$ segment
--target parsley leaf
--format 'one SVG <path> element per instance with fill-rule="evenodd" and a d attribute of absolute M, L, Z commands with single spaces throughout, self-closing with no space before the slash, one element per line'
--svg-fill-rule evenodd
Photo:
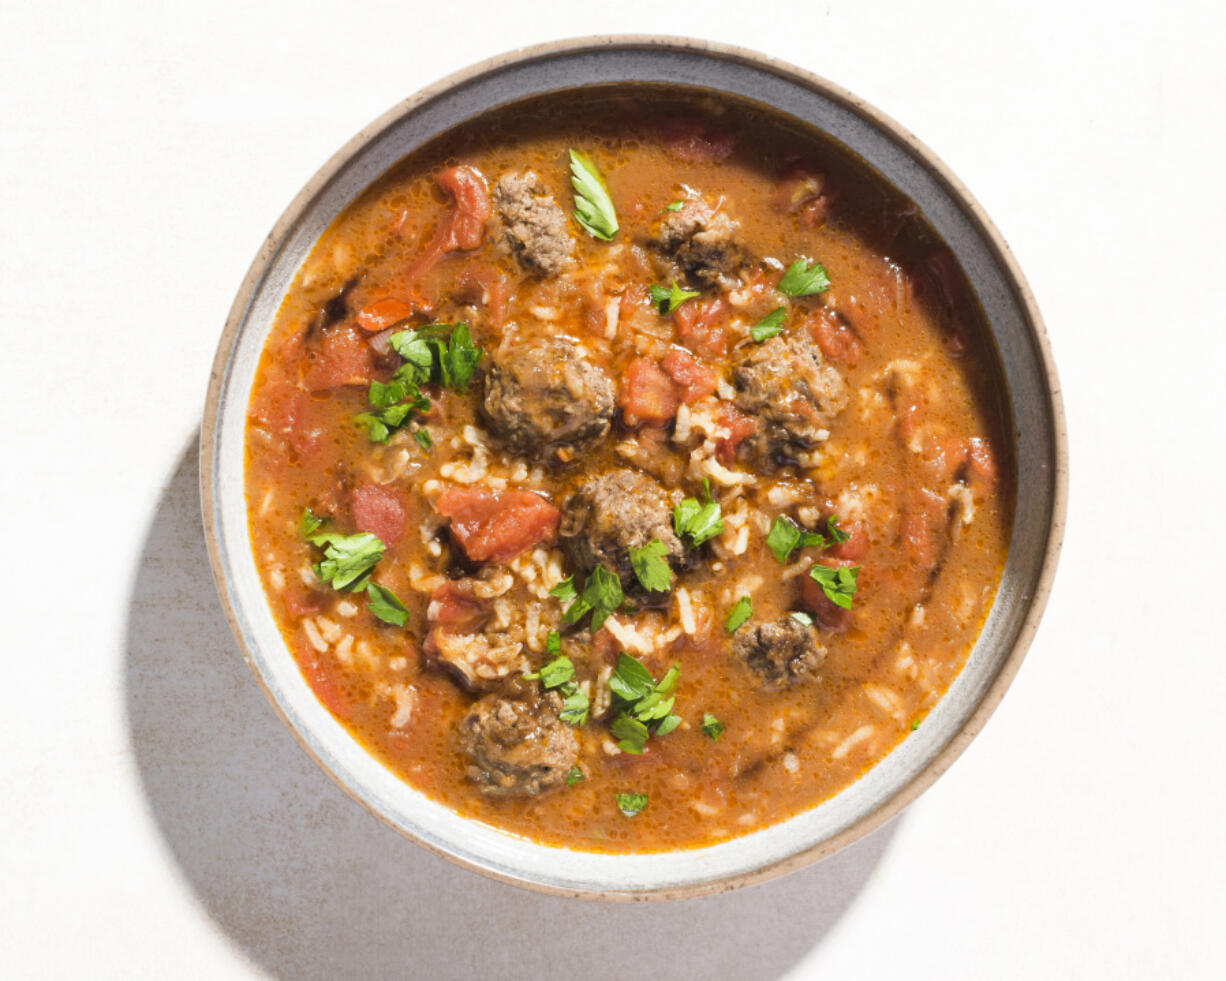
<path fill-rule="evenodd" d="M 657 736 L 662 736 L 667 734 L 674 730 L 682 722 L 680 716 L 673 714 L 667 715 L 656 729 L 654 734 Z"/>
<path fill-rule="evenodd" d="M 561 642 L 559 633 L 556 631 L 550 631 L 547 635 L 545 647 L 547 653 L 550 657 L 557 658 L 561 653 Z"/>
<path fill-rule="evenodd" d="M 648 804 L 648 795 L 636 793 L 618 793 L 615 797 L 618 808 L 626 817 L 633 817 L 642 811 Z"/>
<path fill-rule="evenodd" d="M 782 330 L 787 311 L 786 307 L 780 306 L 760 320 L 751 330 L 752 339 L 759 343 L 779 334 Z"/>
<path fill-rule="evenodd" d="M 413 436 L 420 446 L 425 451 L 429 451 L 432 446 L 432 438 L 428 429 L 423 428 L 414 431 Z"/>
<path fill-rule="evenodd" d="M 563 707 L 559 714 L 559 719 L 563 722 L 575 727 L 582 727 L 587 721 L 589 710 L 589 700 L 582 690 L 572 681 L 563 685 L 560 689 L 563 699 Z"/>
<path fill-rule="evenodd" d="M 557 688 L 572 680 L 574 676 L 574 665 L 570 658 L 560 655 L 542 666 L 536 676 L 540 678 L 542 685 L 545 689 Z"/>
<path fill-rule="evenodd" d="M 752 617 L 752 603 L 749 596 L 742 596 L 733 607 L 726 619 L 725 628 L 729 634 L 733 633 Z"/>
<path fill-rule="evenodd" d="M 638 548 L 632 546 L 628 549 L 632 568 L 638 580 L 646 590 L 656 592 L 668 592 L 672 581 L 672 571 L 665 557 L 668 553 L 667 546 L 657 538 Z"/>
<path fill-rule="evenodd" d="M 649 731 L 645 723 L 624 713 L 616 717 L 609 728 L 612 736 L 618 740 L 618 745 L 624 752 L 634 755 L 642 754 L 649 735 Z"/>
<path fill-rule="evenodd" d="M 563 603 L 567 603 L 573 601 L 577 595 L 577 591 L 574 582 L 574 576 L 572 575 L 562 580 L 554 587 L 549 592 L 550 595 L 558 599 Z"/>
<path fill-rule="evenodd" d="M 824 547 L 829 543 L 822 534 L 802 529 L 788 517 L 779 514 L 773 521 L 765 542 L 779 563 L 786 563 L 792 551 L 797 548 L 816 547 Z"/>
<path fill-rule="evenodd" d="M 363 589 L 367 586 L 371 572 L 383 555 L 384 543 L 372 533 L 361 533 L 349 536 L 326 532 L 312 535 L 307 540 L 324 547 L 324 558 L 313 567 L 317 576 L 322 582 L 329 583 L 337 590 L 355 592 Z"/>
<path fill-rule="evenodd" d="M 850 534 L 837 527 L 838 519 L 837 515 L 832 514 L 827 520 L 827 530 L 831 543 L 836 544 L 841 544 L 849 540 Z"/>
<path fill-rule="evenodd" d="M 587 777 L 578 766 L 572 765 L 568 773 L 566 784 L 570 788 Z"/>
<path fill-rule="evenodd" d="M 613 692 L 628 702 L 635 702 L 655 690 L 653 679 L 647 668 L 635 658 L 622 652 L 618 656 L 617 663 L 608 683 Z"/>
<path fill-rule="evenodd" d="M 602 566 L 597 566 L 587 578 L 582 591 L 563 614 L 563 621 L 569 624 L 577 623 L 586 614 L 590 611 L 592 615 L 591 622 L 592 631 L 599 630 L 608 616 L 623 603 L 624 596 L 619 577 Z M 572 596 L 574 591 L 573 577 L 552 590 L 551 595 L 558 595 L 564 584 L 569 582 Z"/>
<path fill-rule="evenodd" d="M 673 516 L 674 529 L 678 536 L 684 538 L 688 537 L 690 546 L 695 548 L 723 532 L 722 512 L 720 504 L 710 500 L 704 505 L 699 503 L 696 498 L 687 498 L 674 507 Z"/>
<path fill-rule="evenodd" d="M 815 260 L 810 264 L 805 258 L 798 258 L 787 270 L 778 285 L 779 291 L 791 296 L 797 297 L 811 295 L 826 291 L 831 284 L 824 267 Z"/>
<path fill-rule="evenodd" d="M 910 727 L 911 731 L 916 731 L 920 726 L 920 719 L 916 717 L 912 722 Z"/>
<path fill-rule="evenodd" d="M 684 202 L 680 200 L 676 200 L 667 205 L 663 210 L 666 212 L 677 212 L 684 206 Z"/>
<path fill-rule="evenodd" d="M 698 291 L 681 290 L 674 279 L 670 290 L 653 284 L 649 288 L 651 302 L 661 315 L 672 314 L 685 301 L 700 295 Z"/>
<path fill-rule="evenodd" d="M 614 207 L 604 180 L 591 158 L 582 152 L 569 149 L 571 181 L 574 192 L 574 217 L 579 224 L 595 238 L 605 241 L 612 241 L 619 228 Z"/>
<path fill-rule="evenodd" d="M 702 732 L 714 741 L 718 740 L 724 730 L 724 724 L 711 713 L 704 713 L 701 724 Z"/>
<path fill-rule="evenodd" d="M 809 571 L 810 578 L 820 586 L 824 594 L 832 603 L 844 609 L 851 609 L 852 600 L 857 590 L 857 580 L 860 567 L 841 567 L 835 568 L 815 564 Z"/>
<path fill-rule="evenodd" d="M 408 620 L 408 610 L 394 592 L 372 581 L 367 584 L 366 590 L 369 607 L 373 615 L 382 621 L 402 628 Z"/>
<path fill-rule="evenodd" d="M 789 613 L 790 617 L 799 623 L 806 626 L 812 626 L 814 622 L 813 616 L 809 612 L 797 610 Z"/>
<path fill-rule="evenodd" d="M 317 516 L 308 508 L 304 508 L 302 516 L 299 523 L 299 532 L 302 538 L 309 539 L 323 524 L 325 520 Z"/>

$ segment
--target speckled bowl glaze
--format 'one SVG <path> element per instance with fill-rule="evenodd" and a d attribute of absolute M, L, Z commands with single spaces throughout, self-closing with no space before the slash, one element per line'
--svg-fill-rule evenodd
<path fill-rule="evenodd" d="M 213 570 L 224 607 L 241 649 L 271 703 L 306 751 L 356 800 L 405 836 L 469 868 L 511 883 L 557 894 L 618 899 L 675 898 L 729 889 L 778 875 L 829 855 L 889 820 L 933 782 L 976 735 L 1005 692 L 1033 636 L 1053 580 L 1065 516 L 1066 440 L 1057 379 L 1037 307 L 1004 242 L 975 201 L 933 153 L 884 115 L 821 78 L 756 53 L 689 39 L 608 36 L 555 43 L 500 56 L 438 83 L 403 102 L 355 136 L 307 184 L 269 234 L 237 294 L 216 354 L 201 433 L 201 472 L 204 519 Z M 999 354 L 1012 417 L 1019 489 L 1010 550 L 998 596 L 966 666 L 924 725 L 856 782 L 822 805 L 766 829 L 710 847 L 657 854 L 603 855 L 543 846 L 460 816 L 405 784 L 367 753 L 314 697 L 295 664 L 267 606 L 252 556 L 244 493 L 244 430 L 246 409 L 262 346 L 292 279 L 322 232 L 352 199 L 406 154 L 464 119 L 525 98 L 589 85 L 671 83 L 761 102 L 833 136 L 914 201 L 958 258 L 984 310 Z"/>

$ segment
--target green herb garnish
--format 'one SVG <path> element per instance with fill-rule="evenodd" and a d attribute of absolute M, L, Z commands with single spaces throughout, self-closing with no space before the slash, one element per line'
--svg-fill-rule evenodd
<path fill-rule="evenodd" d="M 701 728 L 704 734 L 714 741 L 718 741 L 724 730 L 724 724 L 711 713 L 704 713 L 701 724 Z"/>
<path fill-rule="evenodd" d="M 413 436 L 423 450 L 428 452 L 432 447 L 432 438 L 428 429 L 423 428 L 414 431 Z"/>
<path fill-rule="evenodd" d="M 568 773 L 566 784 L 570 787 L 587 778 L 582 770 L 576 765 L 572 765 Z"/>
<path fill-rule="evenodd" d="M 309 542 L 324 547 L 324 558 L 313 566 L 316 576 L 323 582 L 330 584 L 339 591 L 357 592 L 366 588 L 373 568 L 384 554 L 384 544 L 378 537 L 370 533 L 361 533 L 349 536 L 325 532 L 317 532 L 307 537 Z"/>
<path fill-rule="evenodd" d="M 912 731 L 916 731 L 920 726 L 920 719 L 916 717 L 912 722 L 910 727 Z"/>
<path fill-rule="evenodd" d="M 683 539 L 688 538 L 690 547 L 696 547 L 723 532 L 722 512 L 720 504 L 709 499 L 706 504 L 702 504 L 695 498 L 687 498 L 674 507 L 673 516 L 674 529 L 677 535 Z"/>
<path fill-rule="evenodd" d="M 603 177 L 589 156 L 572 148 L 569 152 L 571 181 L 574 192 L 574 217 L 581 226 L 594 237 L 604 241 L 612 241 L 619 228 L 614 207 Z"/>
<path fill-rule="evenodd" d="M 725 629 L 729 634 L 733 633 L 752 617 L 752 603 L 749 596 L 742 596 L 732 608 L 726 620 Z"/>
<path fill-rule="evenodd" d="M 655 285 L 649 286 L 649 293 L 652 304 L 658 311 L 662 315 L 672 314 L 684 301 L 701 295 L 696 291 L 682 290 L 674 280 L 670 289 Z"/>
<path fill-rule="evenodd" d="M 751 330 L 751 335 L 754 341 L 759 343 L 779 334 L 782 330 L 787 312 L 786 307 L 780 306 L 760 320 Z"/>
<path fill-rule="evenodd" d="M 558 599 L 564 604 L 572 601 L 578 596 L 574 581 L 573 575 L 562 580 L 554 587 L 549 592 L 550 595 Z"/>
<path fill-rule="evenodd" d="M 766 539 L 766 544 L 778 562 L 782 564 L 786 563 L 792 551 L 798 548 L 814 547 L 824 547 L 828 544 L 826 539 L 822 534 L 804 530 L 788 517 L 779 514 L 773 521 Z"/>
<path fill-rule="evenodd" d="M 804 258 L 798 258 L 787 270 L 778 285 L 778 289 L 787 295 L 797 297 L 811 295 L 826 291 L 831 284 L 824 266 L 814 260 L 811 264 Z"/>
<path fill-rule="evenodd" d="M 619 793 L 615 797 L 618 808 L 626 817 L 633 817 L 642 811 L 648 805 L 648 795 L 636 793 Z"/>
<path fill-rule="evenodd" d="M 805 611 L 798 610 L 789 612 L 789 616 L 797 622 L 806 626 L 812 626 L 814 622 L 812 615 Z"/>
<path fill-rule="evenodd" d="M 666 212 L 677 212 L 684 206 L 684 202 L 680 200 L 676 200 L 667 205 L 663 210 Z"/>
<path fill-rule="evenodd" d="M 827 534 L 832 544 L 841 544 L 849 540 L 850 534 L 837 527 L 838 519 L 837 515 L 832 514 L 827 520 Z"/>
<path fill-rule="evenodd" d="M 635 658 L 624 653 L 619 653 L 615 669 L 609 680 L 609 687 L 615 697 L 614 708 L 616 714 L 609 729 L 623 751 L 633 754 L 641 754 L 650 735 L 662 736 L 674 730 L 680 723 L 680 717 L 671 713 L 676 699 L 671 693 L 680 675 L 680 667 L 674 663 L 657 684 L 647 668 Z"/>
<path fill-rule="evenodd" d="M 672 584 L 672 571 L 666 559 L 668 553 L 667 546 L 657 538 L 638 548 L 632 546 L 628 549 L 632 568 L 638 580 L 646 590 L 656 592 L 667 592 Z"/>
<path fill-rule="evenodd" d="M 821 565 L 814 565 L 809 571 L 810 578 L 820 586 L 825 596 L 833 603 L 843 609 L 851 609 L 852 600 L 857 590 L 857 580 L 860 567 L 843 567 L 833 568 Z"/>
<path fill-rule="evenodd" d="M 563 614 L 563 621 L 569 624 L 578 623 L 586 613 L 591 612 L 591 631 L 599 630 L 607 617 L 620 606 L 624 597 L 619 577 L 602 566 L 597 566 L 588 577 L 581 592 Z M 550 592 L 554 595 L 558 595 L 555 591 Z M 555 590 L 561 588 L 561 583 Z"/>
<path fill-rule="evenodd" d="M 366 589 L 368 605 L 373 615 L 383 622 L 400 627 L 404 626 L 408 618 L 408 610 L 394 592 L 374 582 L 368 582 Z"/>

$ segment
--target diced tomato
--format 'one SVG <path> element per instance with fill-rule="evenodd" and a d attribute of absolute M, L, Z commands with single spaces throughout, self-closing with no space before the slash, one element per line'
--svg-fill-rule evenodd
<path fill-rule="evenodd" d="M 674 418 L 681 400 L 676 386 L 671 378 L 653 361 L 640 357 L 633 360 L 628 366 L 625 380 L 618 399 L 627 423 L 633 426 L 643 422 L 654 423 L 664 423 Z"/>
<path fill-rule="evenodd" d="M 476 169 L 466 166 L 458 166 L 441 171 L 436 177 L 436 182 L 452 199 L 452 212 L 443 219 L 427 247 L 408 270 L 407 277 L 410 282 L 416 282 L 443 256 L 453 251 L 474 249 L 481 245 L 485 223 L 493 212 L 486 180 Z"/>
<path fill-rule="evenodd" d="M 469 261 L 462 269 L 452 299 L 459 303 L 483 306 L 487 309 L 491 326 L 500 330 L 505 322 L 506 307 L 511 291 L 506 275 L 492 264 Z"/>
<path fill-rule="evenodd" d="M 441 495 L 437 503 L 438 512 L 451 520 L 451 533 L 470 560 L 504 562 L 540 543 L 552 541 L 558 529 L 561 514 L 554 505 L 540 495 L 526 490 L 493 491 L 481 488 L 450 488 Z"/>
<path fill-rule="evenodd" d="M 367 342 L 354 327 L 339 324 L 324 333 L 314 350 L 308 356 L 309 362 L 304 379 L 307 388 L 313 391 L 323 390 L 351 384 L 365 384 L 369 382 L 376 368 L 375 354 Z"/>
<path fill-rule="evenodd" d="M 665 372 L 681 390 L 680 395 L 682 401 L 688 405 L 715 392 L 717 385 L 717 377 L 714 371 L 697 359 L 689 352 L 683 349 L 673 348 L 662 359 L 661 366 Z"/>
<path fill-rule="evenodd" d="M 283 381 L 272 383 L 262 388 L 256 395 L 251 405 L 250 414 L 256 423 L 273 435 L 285 439 L 296 452 L 303 456 L 310 456 L 323 446 L 325 428 L 307 393 L 295 385 Z"/>
<path fill-rule="evenodd" d="M 832 310 L 823 309 L 806 321 L 806 325 L 825 357 L 837 366 L 850 367 L 856 365 L 865 348 L 848 323 Z"/>
<path fill-rule="evenodd" d="M 378 333 L 412 316 L 419 309 L 415 304 L 393 297 L 385 297 L 368 304 L 359 311 L 355 318 L 357 324 L 361 329 L 370 333 Z"/>
<path fill-rule="evenodd" d="M 329 668 L 310 648 L 303 648 L 295 651 L 295 658 L 306 681 L 319 701 L 334 715 L 340 717 L 347 713 L 348 703 L 337 669 Z"/>
<path fill-rule="evenodd" d="M 319 591 L 293 582 L 287 582 L 283 596 L 287 611 L 294 617 L 313 616 L 323 612 L 328 602 L 327 597 Z"/>
<path fill-rule="evenodd" d="M 985 439 L 980 437 L 946 439 L 937 444 L 937 452 L 930 462 L 936 479 L 942 483 L 962 478 L 976 491 L 985 496 L 992 493 L 996 486 L 998 477 L 995 459 L 990 443 Z"/>
<path fill-rule="evenodd" d="M 661 125 L 661 137 L 667 151 L 676 158 L 688 162 L 704 163 L 722 161 L 735 150 L 736 139 L 733 133 L 704 120 L 687 117 L 675 117 L 665 120 Z"/>
<path fill-rule="evenodd" d="M 828 632 L 837 633 L 843 632 L 850 626 L 852 611 L 838 606 L 827 597 L 819 584 L 808 575 L 801 576 L 801 604 L 812 613 L 818 627 Z M 855 562 L 836 559 L 823 561 L 819 564 L 832 568 L 854 566 Z"/>
<path fill-rule="evenodd" d="M 726 431 L 728 435 L 719 437 L 716 442 L 716 458 L 725 465 L 731 464 L 735 459 L 739 445 L 743 440 L 757 431 L 758 427 L 757 420 L 730 406 L 723 406 L 718 419 L 720 429 Z"/>
<path fill-rule="evenodd" d="M 470 578 L 445 582 L 433 591 L 427 610 L 427 618 L 434 627 L 456 633 L 472 633 L 479 629 L 488 616 L 485 604 L 473 594 L 473 582 Z"/>
<path fill-rule="evenodd" d="M 825 175 L 797 166 L 788 172 L 780 181 L 772 196 L 772 205 L 783 214 L 797 216 L 802 223 L 809 227 L 820 227 L 827 218 L 832 198 Z"/>
<path fill-rule="evenodd" d="M 679 336 L 683 343 L 703 357 L 717 359 L 725 355 L 727 348 L 727 337 L 723 322 L 730 309 L 728 302 L 721 296 L 700 302 L 694 301 L 683 303 L 672 315 Z"/>
<path fill-rule="evenodd" d="M 833 546 L 829 550 L 829 554 L 839 559 L 855 562 L 862 560 L 867 553 L 869 546 L 869 538 L 867 525 L 861 519 L 844 524 L 839 522 L 838 527 L 849 536 L 847 540 Z"/>
<path fill-rule="evenodd" d="M 933 569 L 939 559 L 947 506 L 943 498 L 927 489 L 920 489 L 912 495 L 905 508 L 900 528 L 900 536 L 908 556 L 915 567 L 924 571 Z"/>
<path fill-rule="evenodd" d="M 365 483 L 354 488 L 351 497 L 351 506 L 355 524 L 358 530 L 376 535 L 386 545 L 396 544 L 404 535 L 406 518 L 405 507 L 400 497 L 394 490 L 375 483 Z"/>

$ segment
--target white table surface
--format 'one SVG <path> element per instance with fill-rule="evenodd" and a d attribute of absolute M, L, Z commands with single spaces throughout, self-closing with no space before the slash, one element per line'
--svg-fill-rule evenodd
<path fill-rule="evenodd" d="M 402 3 L 379 4 L 187 5 L 12 3 L 0 7 L 0 310 L 3 392 L 0 501 L 7 583 L 0 712 L 0 975 L 7 977 L 848 978 L 1225 977 L 1226 837 L 1221 739 L 1226 723 L 1222 505 L 1226 344 L 1223 8 L 1217 3 L 1047 4 L 815 2 L 663 4 Z M 819 72 L 866 98 L 916 132 L 966 181 L 1011 243 L 1044 310 L 1064 387 L 1071 441 L 1070 525 L 1054 596 L 1025 666 L 986 730 L 945 777 L 888 827 L 824 863 L 757 889 L 689 902 L 614 907 L 539 897 L 465 873 L 398 837 L 345 798 L 283 732 L 236 654 L 207 572 L 198 514 L 196 441 L 209 364 L 232 296 L 269 227 L 315 169 L 364 124 L 419 87 L 488 55 L 558 36 L 647 30 L 742 43 Z"/>

